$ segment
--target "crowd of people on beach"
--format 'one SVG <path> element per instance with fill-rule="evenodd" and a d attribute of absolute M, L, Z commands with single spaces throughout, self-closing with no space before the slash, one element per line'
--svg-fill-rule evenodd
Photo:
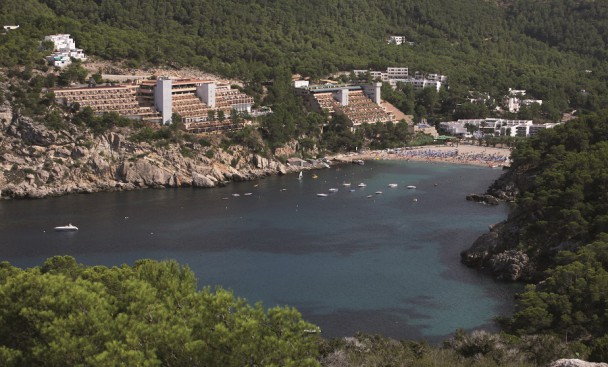
<path fill-rule="evenodd" d="M 444 161 L 466 163 L 476 162 L 481 164 L 496 165 L 503 165 L 508 164 L 509 158 L 506 156 L 501 154 L 481 152 L 477 153 L 467 153 L 459 152 L 458 149 L 448 150 L 420 149 L 414 150 L 402 150 L 395 152 L 399 157 L 407 159 L 409 158 L 421 160 L 420 159 L 431 161 Z"/>

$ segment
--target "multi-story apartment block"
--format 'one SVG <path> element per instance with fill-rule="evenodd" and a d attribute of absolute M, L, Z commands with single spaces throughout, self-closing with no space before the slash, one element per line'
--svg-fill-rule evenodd
<path fill-rule="evenodd" d="M 336 113 L 343 114 L 352 122 L 354 127 L 358 126 L 364 123 L 371 124 L 381 122 L 394 121 L 394 115 L 386 111 L 381 106 L 381 83 L 376 82 L 369 85 L 344 85 L 340 86 L 332 85 L 318 85 L 293 89 L 295 93 L 303 97 L 306 107 L 317 112 Z"/>
<path fill-rule="evenodd" d="M 502 136 L 525 137 L 532 136 L 543 130 L 555 127 L 560 124 L 558 123 L 533 124 L 532 120 L 511 120 L 495 118 L 488 118 L 484 119 L 460 119 L 456 121 L 444 122 L 440 122 L 440 127 L 452 135 L 457 136 L 464 136 L 468 134 L 467 126 L 473 126 L 479 129 L 482 135 Z"/>
<path fill-rule="evenodd" d="M 423 73 L 416 71 L 413 76 L 410 75 L 409 68 L 405 67 L 388 67 L 385 72 L 378 71 L 358 70 L 352 70 L 355 75 L 360 76 L 369 73 L 373 80 L 378 80 L 384 82 L 388 82 L 394 89 L 399 82 L 413 85 L 414 89 L 418 90 L 429 87 L 435 88 L 438 91 L 444 83 L 447 83 L 447 76 L 439 74 L 429 74 L 425 77 Z"/>
<path fill-rule="evenodd" d="M 250 113 L 254 102 L 253 98 L 227 85 L 218 85 L 213 81 L 194 79 L 178 79 L 160 78 L 156 80 L 146 80 L 138 84 L 128 85 L 59 89 L 52 90 L 57 100 L 67 104 L 78 103 L 82 106 L 90 106 L 96 113 L 115 112 L 127 117 L 166 124 L 171 124 L 175 113 L 179 115 L 186 129 L 190 131 L 201 132 L 234 129 L 241 127 L 233 123 L 230 118 L 234 111 L 241 113 Z"/>

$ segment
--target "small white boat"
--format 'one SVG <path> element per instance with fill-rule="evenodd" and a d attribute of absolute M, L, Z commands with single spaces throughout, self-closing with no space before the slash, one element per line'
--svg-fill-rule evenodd
<path fill-rule="evenodd" d="M 360 183 L 356 186 L 361 187 L 366 187 L 366 184 L 364 183 Z"/>
<path fill-rule="evenodd" d="M 348 190 L 351 192 L 355 192 L 357 190 L 353 189 Z"/>
<path fill-rule="evenodd" d="M 347 187 L 351 186 L 351 183 L 348 183 L 346 182 L 341 185 Z"/>
<path fill-rule="evenodd" d="M 411 201 L 416 202 L 419 200 L 416 198 L 415 198 Z"/>
<path fill-rule="evenodd" d="M 232 196 L 234 197 L 238 197 L 241 195 L 237 193 L 233 193 Z"/>
<path fill-rule="evenodd" d="M 399 185 L 395 183 L 391 183 L 387 185 L 389 186 L 387 187 L 394 188 L 398 186 Z"/>
<path fill-rule="evenodd" d="M 55 232 L 56 231 L 67 232 L 78 231 L 78 227 L 75 226 L 70 223 L 71 224 L 69 224 L 65 226 L 60 226 L 54 227 Z"/>
<path fill-rule="evenodd" d="M 372 195 L 368 195 L 367 198 L 371 198 L 374 196 Z"/>
<path fill-rule="evenodd" d="M 332 192 L 338 192 L 338 188 L 331 188 L 327 191 Z"/>
<path fill-rule="evenodd" d="M 409 185 L 408 184 L 407 189 L 416 189 L 416 186 L 412 185 Z"/>
<path fill-rule="evenodd" d="M 384 192 L 380 191 L 376 191 L 375 194 L 378 195 L 382 194 Z"/>
<path fill-rule="evenodd" d="M 329 195 L 325 193 L 317 193 L 319 194 L 315 194 L 319 197 L 326 197 Z"/>
<path fill-rule="evenodd" d="M 249 196 L 253 194 L 250 192 L 245 193 L 243 195 L 245 196 Z"/>
<path fill-rule="evenodd" d="M 301 170 L 299 173 L 298 179 L 301 180 L 302 180 L 303 176 L 303 172 Z"/>

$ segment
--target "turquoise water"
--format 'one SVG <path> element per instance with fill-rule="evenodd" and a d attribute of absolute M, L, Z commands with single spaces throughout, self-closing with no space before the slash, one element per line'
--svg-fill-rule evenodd
<path fill-rule="evenodd" d="M 516 287 L 495 281 L 459 264 L 459 254 L 492 224 L 507 218 L 508 208 L 504 205 L 493 207 L 465 201 L 464 196 L 471 192 L 482 192 L 501 172 L 490 168 L 407 162 L 376 161 L 362 166 L 344 166 L 315 172 L 319 177 L 313 180 L 311 171 L 300 181 L 293 175 L 232 184 L 227 187 L 207 190 L 177 189 L 79 195 L 33 201 L 0 201 L 0 258 L 22 267 L 39 265 L 47 257 L 58 254 L 71 254 L 81 263 L 106 265 L 131 264 L 138 258 L 174 259 L 191 267 L 202 285 L 220 285 L 253 302 L 262 301 L 266 306 L 291 305 L 299 309 L 306 319 L 317 324 L 328 337 L 352 335 L 358 331 L 403 338 L 439 340 L 459 328 L 494 328 L 493 317 L 511 312 Z M 81 228 L 77 233 L 55 233 L 52 228 L 70 222 Z M 327 193 L 331 186 L 340 190 L 318 198 L 316 193 Z M 368 185 L 364 188 L 355 187 L 360 181 Z M 389 188 L 388 183 L 398 183 L 398 188 Z M 405 189 L 406 185 L 416 185 L 416 190 Z M 351 187 L 342 186 L 342 182 L 351 182 Z"/>

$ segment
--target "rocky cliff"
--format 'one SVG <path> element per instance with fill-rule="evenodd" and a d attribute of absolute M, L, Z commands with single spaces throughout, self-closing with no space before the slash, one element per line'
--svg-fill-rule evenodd
<path fill-rule="evenodd" d="M 520 231 L 519 219 L 525 217 L 514 206 L 506 221 L 491 226 L 488 233 L 481 235 L 468 249 L 461 252 L 461 260 L 465 265 L 491 273 L 495 278 L 503 280 L 529 280 L 535 277 L 536 273 L 535 266 L 526 253 L 518 247 Z M 515 202 L 519 192 L 529 184 L 530 176 L 523 173 L 523 169 L 511 168 L 498 178 L 488 189 L 484 195 L 469 195 L 466 199 L 494 204 L 498 200 L 509 202 Z"/>
<path fill-rule="evenodd" d="M 0 198 L 38 198 L 75 193 L 87 193 L 145 188 L 190 187 L 214 187 L 232 181 L 252 180 L 263 176 L 286 173 L 297 169 L 276 160 L 251 153 L 239 145 L 223 149 L 217 146 L 208 147 L 195 143 L 166 144 L 159 146 L 149 143 L 135 143 L 127 139 L 129 130 L 118 130 L 99 135 L 93 135 L 82 128 L 70 125 L 66 130 L 54 131 L 25 117 L 11 113 L 9 105 L 0 105 L 4 118 L 0 118 Z"/>

